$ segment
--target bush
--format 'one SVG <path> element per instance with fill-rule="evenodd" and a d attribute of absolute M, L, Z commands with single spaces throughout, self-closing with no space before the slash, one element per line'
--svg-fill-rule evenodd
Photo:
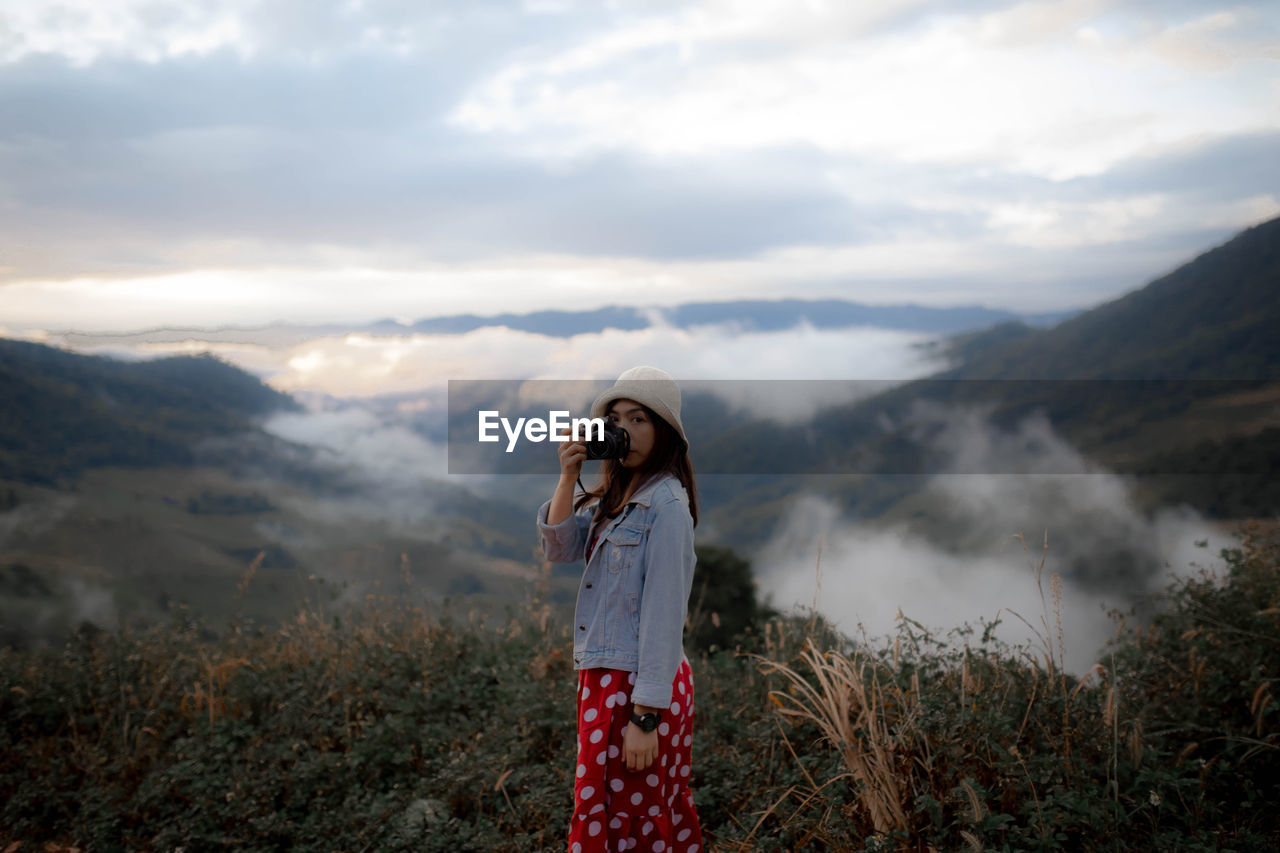
<path fill-rule="evenodd" d="M 841 635 L 814 613 L 795 612 L 763 621 L 752 653 L 692 654 L 695 681 L 694 792 L 709 849 L 723 851 L 893 850 L 1272 850 L 1280 842 L 1275 685 L 1280 637 L 1280 553 L 1258 536 L 1247 536 L 1221 579 L 1202 575 L 1173 583 L 1151 625 L 1127 628 L 1106 663 L 1081 679 L 1066 675 L 1048 637 L 1043 654 L 997 643 L 988 624 L 939 636 L 904 618 L 895 637 L 877 646 Z M 575 688 L 569 629 L 538 596 L 502 614 L 423 610 L 373 596 L 337 616 L 306 612 L 271 634 L 233 623 L 218 637 L 178 612 L 173 623 L 141 632 L 77 634 L 59 652 L 0 650 L 0 843 L 110 851 L 168 849 L 514 851 L 563 850 L 571 799 Z"/>
<path fill-rule="evenodd" d="M 689 629 L 686 634 L 687 644 L 698 650 L 732 649 L 737 645 L 756 650 L 761 627 L 768 619 L 779 615 L 776 610 L 758 601 L 757 586 L 749 563 L 728 547 L 698 546 L 697 561 L 689 608 Z"/>

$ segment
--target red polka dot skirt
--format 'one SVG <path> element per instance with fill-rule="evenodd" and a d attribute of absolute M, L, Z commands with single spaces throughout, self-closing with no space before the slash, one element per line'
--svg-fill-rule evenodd
<path fill-rule="evenodd" d="M 672 702 L 658 729 L 658 758 L 644 771 L 627 770 L 623 751 L 624 734 L 632 712 L 630 693 L 636 674 L 622 670 L 598 668 L 578 670 L 578 746 L 574 795 L 575 805 L 569 836 L 569 853 L 611 853 L 634 850 L 645 853 L 697 853 L 704 847 L 699 822 L 690 790 L 693 695 L 692 673 L 687 658 L 680 663 L 673 682 Z"/>

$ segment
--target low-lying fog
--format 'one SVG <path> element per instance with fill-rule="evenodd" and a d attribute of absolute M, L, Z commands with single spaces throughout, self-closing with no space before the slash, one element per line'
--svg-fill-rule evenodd
<path fill-rule="evenodd" d="M 960 471 L 982 470 L 989 474 L 939 474 L 917 499 L 945 521 L 928 536 L 908 519 L 856 519 L 821 494 L 798 494 L 772 540 L 752 556 L 760 588 L 780 607 L 815 605 L 848 632 L 862 626 L 871 636 L 890 633 L 898 613 L 940 630 L 1001 618 L 1000 638 L 1015 642 L 1027 640 L 1047 622 L 1057 645 L 1052 574 L 1063 577 L 1060 612 L 1067 667 L 1086 670 L 1113 629 L 1103 605 L 1123 607 L 1164 586 L 1170 574 L 1214 563 L 1228 539 L 1190 511 L 1169 509 L 1148 517 L 1137 509 L 1127 482 L 1086 462 L 1041 422 L 1031 420 L 1012 433 L 1001 433 L 973 412 L 942 412 L 947 428 L 935 436 Z M 320 462 L 345 470 L 366 487 L 364 497 L 326 504 L 325 512 L 339 525 L 344 517 L 380 517 L 409 529 L 449 508 L 436 506 L 432 488 L 445 481 L 524 503 L 542 500 L 554 484 L 552 478 L 449 477 L 442 424 L 447 379 L 609 379 L 636 363 L 660 366 L 682 379 L 911 379 L 940 368 L 928 335 L 875 329 L 818 330 L 802 327 L 780 332 L 746 332 L 726 325 L 681 329 L 661 325 L 638 331 L 614 331 L 560 338 L 495 328 L 458 335 L 418 335 L 384 338 L 350 335 L 273 347 L 253 344 L 157 345 L 134 348 L 133 357 L 208 348 L 304 401 L 307 412 L 274 416 L 265 427 L 281 437 L 321 449 Z M 831 401 L 797 384 L 762 398 L 759 394 L 729 401 L 777 420 L 800 422 Z M 1033 571 L 1047 533 L 1048 548 L 1039 588 Z M 716 536 L 713 523 L 700 530 L 701 542 Z M 938 529 L 959 532 L 939 540 Z M 1014 538 L 1024 534 L 1029 552 Z"/>
<path fill-rule="evenodd" d="M 994 428 L 978 412 L 947 410 L 949 427 L 936 440 L 949 450 L 953 470 L 990 473 L 942 473 L 931 478 L 915 501 L 935 514 L 934 530 L 954 531 L 944 541 L 924 537 L 907 522 L 849 518 L 829 500 L 811 494 L 798 499 L 754 567 L 762 589 L 780 606 L 815 606 L 848 633 L 862 627 L 871 637 L 893 633 L 898 613 L 934 629 L 951 629 L 967 622 L 981 635 L 980 621 L 1002 621 L 994 636 L 1009 643 L 1032 643 L 1038 656 L 1050 651 L 1072 671 L 1083 672 L 1095 662 L 1116 627 L 1106 608 L 1125 609 L 1163 588 L 1174 575 L 1222 564 L 1218 552 L 1232 540 L 1187 507 L 1162 509 L 1150 517 L 1137 509 L 1131 483 L 1088 462 L 1054 434 L 1046 422 L 1032 417 L 1010 433 Z M 1054 575 L 1061 579 L 1060 592 L 1055 591 Z"/>

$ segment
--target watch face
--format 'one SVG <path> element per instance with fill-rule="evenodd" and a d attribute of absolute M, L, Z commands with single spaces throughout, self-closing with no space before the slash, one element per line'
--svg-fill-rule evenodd
<path fill-rule="evenodd" d="M 655 730 L 660 722 L 657 714 L 649 713 L 640 716 L 634 720 L 641 729 L 643 731 L 647 733 Z"/>

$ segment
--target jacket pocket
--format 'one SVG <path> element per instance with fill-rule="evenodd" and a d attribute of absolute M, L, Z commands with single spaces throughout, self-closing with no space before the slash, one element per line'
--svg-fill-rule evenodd
<path fill-rule="evenodd" d="M 615 527 L 604 538 L 615 547 L 610 549 L 608 568 L 610 572 L 617 573 L 634 564 L 634 559 L 645 532 L 645 526 L 637 524 L 626 524 Z"/>

